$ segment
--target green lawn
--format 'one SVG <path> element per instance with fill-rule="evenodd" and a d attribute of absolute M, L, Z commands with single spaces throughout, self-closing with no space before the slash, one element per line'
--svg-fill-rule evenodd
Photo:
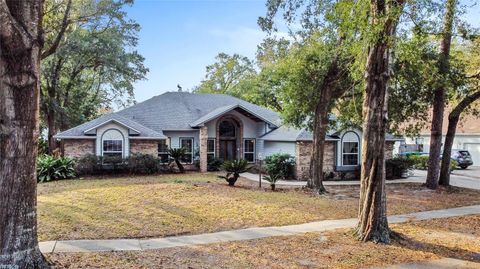
<path fill-rule="evenodd" d="M 253 182 L 241 179 L 236 187 L 228 187 L 224 181 L 217 179 L 215 174 L 194 174 L 98 179 L 86 179 L 58 181 L 38 185 L 39 241 L 63 239 L 139 238 L 201 233 L 249 227 L 293 224 L 325 219 L 351 218 L 356 216 L 358 196 L 358 187 L 347 186 L 331 187 L 329 195 L 319 197 L 305 190 L 290 188 L 273 192 L 266 189 L 259 190 Z M 480 203 L 480 192 L 456 189 L 432 191 L 427 191 L 418 184 L 396 184 L 387 186 L 388 196 L 389 214 L 394 214 Z"/>

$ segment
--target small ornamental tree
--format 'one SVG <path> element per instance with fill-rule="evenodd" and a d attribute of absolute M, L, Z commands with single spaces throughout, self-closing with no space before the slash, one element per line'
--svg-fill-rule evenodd
<path fill-rule="evenodd" d="M 247 172 L 250 168 L 247 160 L 241 159 L 240 160 L 226 161 L 223 163 L 222 168 L 227 172 L 226 176 L 220 176 L 218 177 L 224 179 L 228 182 L 229 186 L 234 186 L 239 177 L 241 172 L 242 173 Z"/>
<path fill-rule="evenodd" d="M 169 154 L 176 164 L 181 174 L 182 173 L 186 172 L 182 164 L 181 163 L 182 158 L 184 157 L 186 153 L 186 149 L 184 148 L 175 148 L 177 149 L 172 148 L 170 149 L 169 150 Z"/>
<path fill-rule="evenodd" d="M 266 181 L 270 183 L 271 189 L 273 191 L 275 191 L 276 183 L 277 181 L 281 179 L 281 174 L 277 173 L 272 173 L 270 174 L 264 178 Z"/>

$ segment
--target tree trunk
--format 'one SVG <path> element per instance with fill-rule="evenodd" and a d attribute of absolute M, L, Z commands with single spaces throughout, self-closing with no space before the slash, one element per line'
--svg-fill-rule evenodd
<path fill-rule="evenodd" d="M 325 141 L 328 125 L 328 115 L 330 103 L 330 99 L 328 92 L 323 92 L 315 110 L 315 114 L 313 134 L 313 145 L 310 168 L 311 172 L 311 178 L 307 183 L 307 187 L 313 189 L 320 194 L 325 193 L 326 190 L 323 184 L 323 167 L 324 157 Z"/>
<path fill-rule="evenodd" d="M 48 133 L 47 131 L 48 150 L 48 154 L 52 154 L 56 148 L 57 147 L 56 142 L 53 136 L 56 134 L 56 118 L 55 120 L 56 114 L 54 109 L 52 109 L 48 108 L 48 112 L 46 116 L 47 125 Z"/>
<path fill-rule="evenodd" d="M 43 41 L 41 31 L 41 21 L 42 1 L 9 1 L 0 1 L 0 151 L 0 268 L 49 268 L 39 249 L 37 238 L 36 191 L 36 160 L 39 131 L 38 125 L 39 109 L 40 71 L 40 53 Z"/>
<path fill-rule="evenodd" d="M 63 59 L 59 58 L 56 62 L 55 66 L 53 68 L 53 75 L 50 82 L 50 85 L 47 85 L 47 97 L 44 97 L 48 100 L 42 100 L 47 103 L 46 113 L 45 117 L 47 121 L 48 135 L 47 133 L 48 147 L 48 153 L 52 155 L 57 147 L 56 141 L 53 136 L 56 134 L 57 126 L 57 113 L 58 107 L 57 94 L 60 82 L 60 76 L 62 65 Z"/>
<path fill-rule="evenodd" d="M 450 186 L 450 164 L 451 160 L 450 158 L 454 139 L 456 131 L 457 124 L 459 120 L 459 116 L 456 117 L 449 117 L 448 129 L 447 132 L 444 145 L 443 156 L 441 164 L 441 168 L 440 175 L 439 184 L 445 186 Z"/>
<path fill-rule="evenodd" d="M 386 212 L 385 181 L 385 155 L 384 151 L 385 143 L 386 115 L 385 110 L 386 104 L 386 95 L 388 75 L 388 48 L 386 43 L 381 44 L 376 44 L 371 50 L 369 54 L 367 66 L 367 78 L 365 99 L 363 105 L 363 113 L 364 123 L 363 127 L 362 150 L 361 180 L 360 195 L 359 221 L 357 231 L 360 240 L 365 241 L 372 241 L 385 243 L 389 243 L 390 230 L 389 230 Z"/>
<path fill-rule="evenodd" d="M 366 77 L 365 96 L 363 106 L 363 117 L 364 121 L 363 128 L 361 178 L 359 212 L 359 221 L 356 230 L 357 235 L 361 241 L 372 241 L 382 243 L 390 243 L 390 231 L 388 224 L 386 210 L 385 181 L 385 138 L 387 119 L 387 87 L 389 76 L 389 40 L 394 34 L 400 12 L 392 11 L 392 9 L 404 7 L 402 1 L 390 2 L 391 7 L 383 0 L 375 0 L 371 2 L 372 25 L 377 28 L 382 22 L 383 27 L 379 37 L 370 47 L 366 67 Z"/>
<path fill-rule="evenodd" d="M 179 168 L 179 172 L 182 173 L 184 173 L 185 172 L 184 167 L 181 163 L 181 161 L 177 159 L 175 159 L 175 162 L 178 168 Z"/>
<path fill-rule="evenodd" d="M 445 186 L 450 186 L 450 159 L 454 138 L 456 133 L 456 129 L 461 113 L 475 101 L 480 99 L 480 91 L 478 91 L 464 98 L 452 111 L 449 115 L 449 119 L 448 128 L 445 140 L 443 155 L 441 166 L 441 170 L 440 175 L 439 184 Z"/>
<path fill-rule="evenodd" d="M 438 186 L 439 170 L 440 166 L 439 162 L 442 143 L 442 130 L 445 102 L 445 81 L 441 81 L 440 86 L 435 91 L 434 96 L 432 120 L 431 131 L 430 146 L 427 177 L 426 182 L 426 186 L 431 189 L 436 189 Z M 453 23 L 456 0 L 448 0 L 446 4 L 446 11 L 444 19 L 444 27 L 442 36 L 442 40 L 440 44 L 439 67 L 439 72 L 442 79 L 449 73 L 449 58 Z"/>
<path fill-rule="evenodd" d="M 324 81 L 318 90 L 319 94 L 319 98 L 315 109 L 313 135 L 313 146 L 310 165 L 310 178 L 306 185 L 320 194 L 327 192 L 323 184 L 324 175 L 323 170 L 325 143 L 326 136 L 328 128 L 328 118 L 332 103 L 335 99 L 339 97 L 345 92 L 346 88 L 340 81 L 347 79 L 348 73 L 344 70 L 340 70 L 339 56 L 337 55 L 333 60 L 329 67 L 329 69 L 325 76 Z M 340 38 L 339 44 L 340 46 L 344 40 Z"/>

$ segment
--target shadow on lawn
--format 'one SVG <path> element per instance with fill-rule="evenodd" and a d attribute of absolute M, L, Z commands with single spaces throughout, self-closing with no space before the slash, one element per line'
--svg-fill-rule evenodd
<path fill-rule="evenodd" d="M 396 233 L 396 237 L 394 244 L 407 249 L 415 251 L 419 251 L 428 252 L 442 257 L 451 258 L 469 261 L 474 262 L 480 262 L 480 254 L 476 252 L 471 251 L 459 248 L 423 242 L 416 240 L 405 235 L 406 234 Z"/>

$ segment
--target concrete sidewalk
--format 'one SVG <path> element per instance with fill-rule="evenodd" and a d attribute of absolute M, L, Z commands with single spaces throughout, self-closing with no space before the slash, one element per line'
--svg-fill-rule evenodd
<path fill-rule="evenodd" d="M 81 240 L 59 241 L 52 241 L 40 242 L 40 248 L 43 253 L 62 252 L 89 252 L 112 251 L 136 251 L 158 249 L 214 243 L 256 239 L 275 236 L 284 236 L 301 234 L 309 232 L 319 232 L 332 230 L 342 228 L 352 228 L 356 225 L 357 219 L 326 220 L 302 224 L 273 227 L 252 228 L 186 236 L 181 236 L 147 239 L 123 239 L 101 240 Z M 480 205 L 469 206 L 440 210 L 427 211 L 408 214 L 391 216 L 388 218 L 390 223 L 400 223 L 415 220 L 421 220 L 462 216 L 476 214 L 480 214 Z"/>

